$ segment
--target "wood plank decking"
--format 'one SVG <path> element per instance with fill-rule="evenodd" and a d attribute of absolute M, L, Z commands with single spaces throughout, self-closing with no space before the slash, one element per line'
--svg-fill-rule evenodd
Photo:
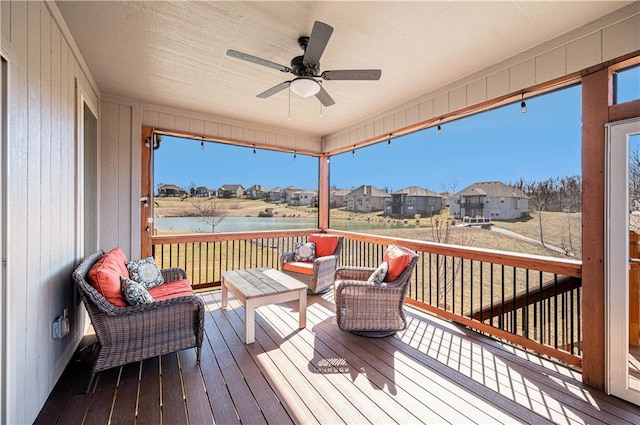
<path fill-rule="evenodd" d="M 71 362 L 37 419 L 35 424 L 255 424 L 320 423 L 324 424 L 397 423 L 577 423 L 640 424 L 640 408 L 582 385 L 580 373 L 500 343 L 408 307 L 409 328 L 395 336 L 381 339 L 368 339 L 340 331 L 336 326 L 332 294 L 308 297 L 307 329 L 298 329 L 297 301 L 260 307 L 256 315 L 256 342 L 244 345 L 244 313 L 242 305 L 231 295 L 229 310 L 222 310 L 220 291 L 200 294 L 207 305 L 206 334 L 200 367 L 196 363 L 195 350 L 190 349 L 99 373 L 90 394 L 81 394 L 88 376 L 80 362 Z"/>

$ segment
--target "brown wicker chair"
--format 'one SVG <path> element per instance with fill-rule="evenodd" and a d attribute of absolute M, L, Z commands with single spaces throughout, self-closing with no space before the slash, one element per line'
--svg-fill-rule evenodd
<path fill-rule="evenodd" d="M 409 282 L 417 263 L 418 256 L 415 252 L 403 247 L 397 247 L 411 255 L 411 260 L 396 280 L 379 285 L 367 282 L 367 280 L 375 270 L 375 268 L 363 267 L 341 267 L 337 269 L 335 274 L 334 293 L 337 324 L 341 330 L 348 331 L 358 335 L 370 337 L 383 337 L 395 334 L 397 331 L 406 329 L 406 318 L 404 312 L 404 302 Z"/>
<path fill-rule="evenodd" d="M 337 236 L 338 240 L 336 248 L 332 255 L 325 256 L 316 258 L 313 263 L 309 265 L 308 273 L 303 273 L 285 269 L 285 263 L 294 263 L 294 252 L 292 251 L 281 254 L 280 259 L 280 271 L 308 285 L 308 294 L 317 294 L 325 292 L 332 287 L 334 279 L 334 275 L 343 244 L 343 236 Z"/>
<path fill-rule="evenodd" d="M 95 361 L 91 367 L 91 374 L 84 392 L 88 392 L 96 373 L 103 370 L 189 348 L 195 347 L 197 351 L 197 361 L 200 362 L 200 353 L 203 339 L 204 317 L 204 305 L 202 300 L 195 295 L 177 297 L 158 301 L 148 304 L 124 307 L 117 307 L 106 300 L 89 282 L 87 278 L 90 269 L 104 253 L 100 250 L 85 259 L 73 272 L 73 279 L 91 320 L 97 339 Z M 178 268 L 161 270 L 166 282 L 187 278 L 185 271 Z"/>

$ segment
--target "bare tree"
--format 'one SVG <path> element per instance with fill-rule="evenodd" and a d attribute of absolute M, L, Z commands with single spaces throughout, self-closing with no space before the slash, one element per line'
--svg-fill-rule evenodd
<path fill-rule="evenodd" d="M 538 211 L 539 218 L 540 240 L 541 244 L 546 247 L 544 241 L 544 237 L 542 217 L 542 211 L 547 211 L 547 206 L 552 198 L 554 191 L 554 180 L 551 178 L 542 182 L 531 182 L 525 184 L 525 192 L 529 197 L 530 204 Z"/>
<path fill-rule="evenodd" d="M 195 209 L 197 214 L 196 216 L 207 225 L 211 226 L 211 233 L 214 233 L 216 227 L 225 217 L 221 214 L 221 210 L 218 205 L 215 198 L 212 199 L 200 201 L 193 202 L 192 204 Z"/>
<path fill-rule="evenodd" d="M 430 260 L 431 275 L 436 276 L 436 284 L 439 288 L 438 302 L 441 307 L 446 308 L 447 301 L 445 295 L 451 296 L 454 286 L 455 281 L 461 278 L 460 273 L 463 259 L 459 258 L 452 258 L 451 264 L 447 264 L 447 256 L 442 255 L 438 255 Z M 447 213 L 443 213 L 430 216 L 432 239 L 436 243 L 449 244 L 453 242 L 457 245 L 467 246 L 471 244 L 471 236 L 466 228 L 460 228 L 456 235 L 456 240 L 452 242 L 453 232 L 453 227 L 452 222 Z"/>

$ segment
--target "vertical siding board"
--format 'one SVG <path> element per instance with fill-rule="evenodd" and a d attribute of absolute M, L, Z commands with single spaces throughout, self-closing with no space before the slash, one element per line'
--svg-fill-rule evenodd
<path fill-rule="evenodd" d="M 41 300 L 40 287 L 41 277 L 40 236 L 41 231 L 40 214 L 41 182 L 40 163 L 42 138 L 41 129 L 42 118 L 40 109 L 41 101 L 40 56 L 41 52 L 40 17 L 41 2 L 28 2 L 27 66 L 28 86 L 28 151 L 27 208 L 26 214 L 27 220 L 27 266 L 29 271 L 26 282 L 27 296 L 24 306 L 25 322 L 31 324 L 37 323 L 44 325 L 44 318 L 41 309 Z M 28 382 L 41 382 L 39 354 L 41 350 L 38 329 L 28 325 L 24 334 L 27 344 L 26 354 L 23 360 L 28 365 L 23 376 L 26 390 Z M 37 403 L 36 396 L 32 390 L 26 395 L 28 400 L 33 403 Z M 28 416 L 29 403 L 25 403 L 24 410 Z"/>
<path fill-rule="evenodd" d="M 52 271 L 59 273 L 59 269 L 70 257 L 65 249 L 61 249 L 60 244 L 66 244 L 65 237 L 61 232 L 61 224 L 62 192 L 63 182 L 59 175 L 63 172 L 61 157 L 61 146 L 64 142 L 61 137 L 60 113 L 55 111 L 61 111 L 61 82 L 60 45 L 61 35 L 56 23 L 52 22 L 50 30 L 51 44 L 51 148 L 50 153 L 51 175 L 49 182 L 50 200 L 51 200 L 49 209 L 50 215 L 50 253 L 52 265 Z M 60 279 L 52 279 L 49 288 L 49 299 L 53 300 L 64 292 Z M 54 364 L 56 359 L 60 357 L 60 347 L 55 346 L 50 351 L 51 358 L 47 364 Z M 53 316 L 53 309 L 51 309 L 49 316 Z M 71 312 L 73 306 L 69 305 Z"/>
<path fill-rule="evenodd" d="M 42 319 L 37 323 L 47 323 L 54 318 L 55 311 L 59 310 L 60 298 L 55 296 L 51 291 L 52 280 L 50 251 L 51 225 L 50 213 L 51 205 L 50 185 L 51 179 L 51 46 L 50 29 L 51 20 L 47 9 L 44 4 L 40 4 L 41 38 L 40 71 L 41 97 L 40 106 L 41 128 L 41 152 L 40 161 L 41 177 L 39 182 L 41 194 L 39 207 L 41 228 L 39 238 L 41 278 L 37 285 L 38 296 L 38 309 Z M 36 329 L 38 343 L 41 347 L 38 352 L 37 374 L 40 382 L 44 382 L 48 385 L 39 385 L 37 389 L 37 400 L 47 400 L 49 387 L 55 386 L 54 377 L 47 369 L 47 365 L 52 364 L 53 357 L 52 352 L 54 342 L 50 337 L 50 331 L 47 326 L 41 326 Z"/>
<path fill-rule="evenodd" d="M 566 45 L 566 68 L 568 73 L 576 72 L 585 68 L 591 64 L 600 63 L 602 60 L 602 35 L 601 31 L 599 31 L 576 40 Z"/>
<path fill-rule="evenodd" d="M 418 123 L 419 121 L 419 105 L 412 105 L 411 107 L 407 108 L 406 115 L 406 125 L 413 125 Z"/>
<path fill-rule="evenodd" d="M 191 128 L 190 123 L 190 119 L 186 117 L 182 116 L 175 116 L 174 121 L 175 121 L 175 125 L 174 126 L 176 130 L 187 133 L 189 132 Z"/>
<path fill-rule="evenodd" d="M 509 87 L 510 91 L 518 91 L 535 84 L 535 59 L 531 59 L 515 65 L 510 68 L 510 76 Z"/>
<path fill-rule="evenodd" d="M 535 77 L 536 83 L 542 83 L 562 76 L 566 74 L 566 46 L 561 47 L 539 55 L 535 60 Z"/>
<path fill-rule="evenodd" d="M 420 121 L 424 121 L 433 118 L 433 101 L 434 100 L 430 99 L 429 100 L 421 102 L 419 105 L 419 117 Z"/>
<path fill-rule="evenodd" d="M 119 128 L 118 123 L 119 112 L 118 105 L 104 102 L 101 114 L 102 118 L 100 155 L 101 159 L 101 180 L 100 205 L 110 205 L 117 212 L 118 198 L 118 147 Z M 100 219 L 100 239 L 102 242 L 102 249 L 108 250 L 118 245 L 117 234 L 119 214 L 114 214 L 101 214 Z"/>
<path fill-rule="evenodd" d="M 218 136 L 219 128 L 218 123 L 213 122 L 209 121 L 205 121 L 204 126 L 205 124 L 204 131 L 204 132 L 207 136 L 214 137 Z"/>
<path fill-rule="evenodd" d="M 143 115 L 142 121 L 142 125 L 144 125 L 152 127 L 159 127 L 159 113 L 156 111 L 144 110 Z"/>
<path fill-rule="evenodd" d="M 118 109 L 118 143 L 116 151 L 118 156 L 117 180 L 118 213 L 119 217 L 117 226 L 114 233 L 119 235 L 115 245 L 119 246 L 130 255 L 131 251 L 130 240 L 130 236 L 132 229 L 131 204 L 131 189 L 132 185 L 131 174 L 132 167 L 131 156 L 132 137 L 131 139 L 132 113 L 132 107 L 125 105 L 120 105 Z"/>
<path fill-rule="evenodd" d="M 487 82 L 486 78 L 482 78 L 482 79 L 472 82 L 467 85 L 467 97 L 469 105 L 474 105 L 483 102 L 487 100 Z"/>
<path fill-rule="evenodd" d="M 625 54 L 626 53 L 640 49 L 640 15 L 635 15 L 612 26 L 602 30 L 602 48 L 603 60 L 610 60 Z"/>
<path fill-rule="evenodd" d="M 444 115 L 450 112 L 449 101 L 449 92 L 440 95 L 434 98 L 434 116 Z"/>
<path fill-rule="evenodd" d="M 159 113 L 158 121 L 159 123 L 159 127 L 162 129 L 175 129 L 175 122 L 174 115 L 163 113 Z"/>
<path fill-rule="evenodd" d="M 2 39 L 7 41 L 11 39 L 11 30 L 10 32 L 11 26 L 10 24 L 11 20 L 11 2 L 7 1 L 0 1 L 0 23 L 1 35 Z"/>
<path fill-rule="evenodd" d="M 194 134 L 200 135 L 204 135 L 205 133 L 205 129 L 204 120 L 192 119 L 190 121 L 190 132 Z"/>
<path fill-rule="evenodd" d="M 509 71 L 510 70 L 506 69 L 490 75 L 487 78 L 487 96 L 489 99 L 496 98 L 509 93 Z"/>
<path fill-rule="evenodd" d="M 10 300 L 7 304 L 7 315 L 9 319 L 7 325 L 7 344 L 13 355 L 7 356 L 7 382 L 6 405 L 9 423 L 28 423 L 25 413 L 25 407 L 28 400 L 26 380 L 26 356 L 27 314 L 26 310 L 28 257 L 27 230 L 24 220 L 27 211 L 28 141 L 27 126 L 29 121 L 27 89 L 28 85 L 27 59 L 24 54 L 16 55 L 14 67 L 16 71 L 14 77 L 9 79 L 10 92 L 16 94 L 12 99 L 12 125 L 9 129 L 11 133 L 9 140 L 9 162 L 11 175 L 8 200 L 11 213 L 9 217 L 9 235 L 10 239 L 8 289 Z M 22 2 L 11 3 L 11 35 L 12 45 L 17 52 L 27 52 L 27 2 Z"/>

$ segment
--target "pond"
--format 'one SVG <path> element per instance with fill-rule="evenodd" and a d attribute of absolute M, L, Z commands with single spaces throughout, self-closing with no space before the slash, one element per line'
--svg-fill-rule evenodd
<path fill-rule="evenodd" d="M 313 217 L 225 217 L 215 228 L 215 233 L 240 232 L 285 230 L 317 228 L 317 219 Z M 164 217 L 155 219 L 155 229 L 165 231 L 190 232 L 206 233 L 211 231 L 211 226 L 206 224 L 199 217 Z M 404 224 L 400 222 L 373 222 L 349 220 L 343 220 L 332 219 L 331 224 L 331 229 L 350 231 L 357 231 L 373 229 L 416 228 L 415 224 Z"/>

